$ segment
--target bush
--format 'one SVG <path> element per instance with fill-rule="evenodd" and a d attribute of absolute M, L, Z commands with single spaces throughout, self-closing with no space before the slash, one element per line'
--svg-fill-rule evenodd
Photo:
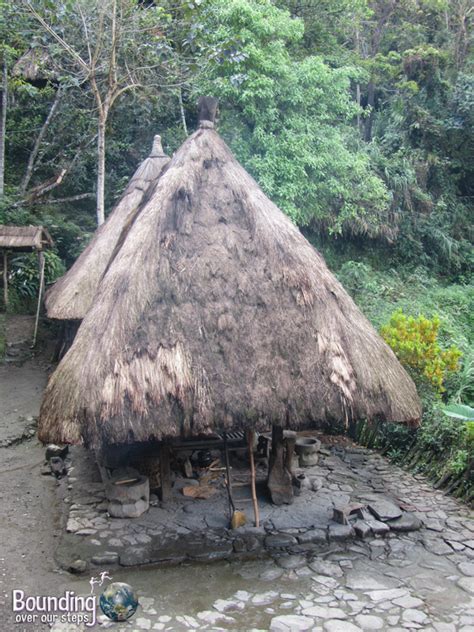
<path fill-rule="evenodd" d="M 29 299 L 37 296 L 39 289 L 39 270 L 38 261 L 36 253 L 23 253 L 12 257 L 11 261 L 10 282 L 12 287 L 16 292 L 19 298 Z M 45 283 L 48 284 L 53 282 L 66 271 L 60 258 L 52 251 L 44 251 L 45 263 Z"/>
<path fill-rule="evenodd" d="M 443 383 L 449 375 L 458 371 L 460 367 L 459 362 L 462 352 L 454 345 L 444 350 L 440 347 L 439 340 L 440 319 L 435 315 L 431 320 L 422 315 L 417 318 L 406 316 L 402 310 L 397 310 L 392 316 L 388 324 L 381 328 L 381 333 L 383 337 L 393 350 L 402 364 L 411 369 L 421 378 L 427 379 L 439 394 L 445 391 Z"/>

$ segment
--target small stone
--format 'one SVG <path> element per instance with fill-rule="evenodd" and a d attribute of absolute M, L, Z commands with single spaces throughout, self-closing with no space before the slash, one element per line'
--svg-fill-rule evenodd
<path fill-rule="evenodd" d="M 355 617 L 356 623 L 364 630 L 382 630 L 384 627 L 384 621 L 379 617 L 372 615 L 366 615 L 360 614 Z"/>
<path fill-rule="evenodd" d="M 141 629 L 147 630 L 151 630 L 152 624 L 151 620 L 143 618 L 144 617 L 140 617 L 135 620 L 134 621 L 134 625 Z"/>
<path fill-rule="evenodd" d="M 304 615 L 310 617 L 317 617 L 326 621 L 329 619 L 347 619 L 347 614 L 340 608 L 328 608 L 324 606 L 313 606 L 310 608 L 306 608 L 302 611 Z"/>
<path fill-rule="evenodd" d="M 337 580 L 334 578 L 325 576 L 321 576 L 317 575 L 312 578 L 314 582 L 332 590 L 336 589 L 339 584 Z"/>
<path fill-rule="evenodd" d="M 81 526 L 79 522 L 73 518 L 69 518 L 67 522 L 66 531 L 74 533 L 81 529 Z"/>
<path fill-rule="evenodd" d="M 68 445 L 62 447 L 54 444 L 51 444 L 46 447 L 45 452 L 45 457 L 48 462 L 52 457 L 58 457 L 64 459 L 68 452 Z"/>
<path fill-rule="evenodd" d="M 78 535 L 85 536 L 96 535 L 97 531 L 96 529 L 88 528 L 83 528 L 85 529 L 81 529 L 75 532 L 77 536 Z"/>
<path fill-rule="evenodd" d="M 352 623 L 346 621 L 334 620 L 324 621 L 324 630 L 327 632 L 362 632 L 361 628 Z"/>
<path fill-rule="evenodd" d="M 176 620 L 183 625 L 189 628 L 195 628 L 193 629 L 199 628 L 200 625 L 198 621 L 194 618 L 188 615 L 178 615 L 180 616 L 176 616 Z"/>
<path fill-rule="evenodd" d="M 106 551 L 106 552 L 96 555 L 92 557 L 91 561 L 94 565 L 101 566 L 111 564 L 117 564 L 119 560 L 119 556 L 117 552 Z"/>
<path fill-rule="evenodd" d="M 282 534 L 270 535 L 265 538 L 265 546 L 268 548 L 284 548 L 298 543 L 295 537 L 291 535 L 280 533 Z"/>
<path fill-rule="evenodd" d="M 210 611 L 202 611 L 197 614 L 197 618 L 211 625 L 216 625 L 217 622 L 228 623 L 232 623 L 236 621 L 233 618 L 228 616 L 221 613 Z"/>
<path fill-rule="evenodd" d="M 240 590 L 235 593 L 234 597 L 240 601 L 246 602 L 250 599 L 252 595 L 248 592 L 243 590 Z"/>
<path fill-rule="evenodd" d="M 245 607 L 244 603 L 238 600 L 230 600 L 232 599 L 226 600 L 220 599 L 213 603 L 213 607 L 217 610 L 222 613 L 232 610 L 241 610 Z"/>
<path fill-rule="evenodd" d="M 298 569 L 306 565 L 306 560 L 304 557 L 297 555 L 292 555 L 285 557 L 281 557 L 276 559 L 276 563 L 282 568 L 288 570 L 293 570 Z"/>
<path fill-rule="evenodd" d="M 264 571 L 259 575 L 259 579 L 263 581 L 274 581 L 281 577 L 283 573 L 283 569 L 279 568 L 272 568 L 265 571 Z"/>
<path fill-rule="evenodd" d="M 469 594 L 474 595 L 474 577 L 462 577 L 457 581 L 457 585 Z"/>
<path fill-rule="evenodd" d="M 472 577 L 474 577 L 474 563 L 472 562 L 463 562 L 458 565 L 458 569 L 465 575 Z"/>
<path fill-rule="evenodd" d="M 258 606 L 265 606 L 270 604 L 278 597 L 278 593 L 274 591 L 269 591 L 264 593 L 260 593 L 256 595 L 252 599 L 252 604 Z"/>
<path fill-rule="evenodd" d="M 382 499 L 374 502 L 371 502 L 368 506 L 369 511 L 378 519 L 376 520 L 384 521 L 396 519 L 402 517 L 402 511 L 399 507 L 392 503 L 388 501 Z"/>
<path fill-rule="evenodd" d="M 299 544 L 314 543 L 318 543 L 323 544 L 327 542 L 327 535 L 325 530 L 321 529 L 311 529 L 303 533 L 298 535 L 297 537 Z"/>
<path fill-rule="evenodd" d="M 387 592 L 389 595 L 393 591 L 387 589 L 392 589 L 398 586 L 400 582 L 386 576 L 373 573 L 366 573 L 352 570 L 347 573 L 346 587 L 352 590 L 373 591 Z M 394 598 L 406 593 L 406 589 L 403 593 L 399 594 L 394 592 L 393 599 Z M 387 600 L 393 597 L 387 595 Z"/>
<path fill-rule="evenodd" d="M 417 608 L 423 605 L 423 601 L 421 599 L 407 595 L 402 597 L 392 600 L 394 604 L 399 606 L 405 609 L 413 608 Z"/>
<path fill-rule="evenodd" d="M 367 523 L 374 535 L 384 535 L 390 531 L 390 527 L 388 525 L 381 521 L 372 519 L 373 520 L 367 520 Z"/>
<path fill-rule="evenodd" d="M 324 575 L 330 577 L 339 578 L 343 576 L 343 572 L 339 565 L 329 561 L 317 559 L 315 559 L 308 565 L 312 570 L 321 575 Z"/>
<path fill-rule="evenodd" d="M 456 627 L 455 625 L 451 623 L 441 622 L 434 622 L 433 625 L 434 629 L 438 632 L 457 632 Z"/>
<path fill-rule="evenodd" d="M 426 622 L 428 618 L 426 614 L 420 610 L 412 609 L 407 609 L 402 612 L 402 619 L 406 622 L 410 622 L 417 623 L 422 625 Z"/>
<path fill-rule="evenodd" d="M 423 541 L 425 548 L 430 552 L 440 556 L 448 555 L 452 553 L 452 548 L 443 541 L 439 539 L 429 539 L 425 538 Z"/>
<path fill-rule="evenodd" d="M 422 524 L 421 520 L 414 515 L 410 513 L 404 513 L 401 517 L 395 520 L 389 522 L 390 529 L 396 532 L 407 532 L 421 529 Z"/>
<path fill-rule="evenodd" d="M 329 540 L 335 541 L 339 541 L 346 540 L 352 538 L 355 534 L 354 530 L 351 525 L 345 525 L 333 523 L 329 525 L 328 534 Z"/>
<path fill-rule="evenodd" d="M 71 563 L 69 567 L 69 571 L 75 574 L 80 574 L 86 571 L 87 569 L 87 562 L 83 560 L 79 559 L 77 559 Z"/>
<path fill-rule="evenodd" d="M 396 598 L 399 598 L 406 595 L 408 591 L 404 588 L 398 588 L 400 589 L 378 590 L 372 591 L 368 593 L 370 599 L 375 602 L 380 602 L 388 600 L 392 600 Z"/>
<path fill-rule="evenodd" d="M 367 537 L 371 533 L 371 529 L 370 525 L 366 522 L 362 520 L 358 520 L 354 523 L 353 527 L 355 532 L 358 537 L 363 538 Z"/>
<path fill-rule="evenodd" d="M 309 617 L 297 615 L 280 615 L 272 619 L 270 625 L 270 632 L 298 632 L 308 630 L 314 627 L 314 621 Z"/>

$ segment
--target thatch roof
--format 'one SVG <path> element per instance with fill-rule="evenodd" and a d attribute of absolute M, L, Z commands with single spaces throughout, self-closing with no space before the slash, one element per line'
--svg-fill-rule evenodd
<path fill-rule="evenodd" d="M 66 274 L 57 281 L 46 293 L 45 304 L 48 317 L 61 320 L 81 320 L 89 309 L 101 278 L 117 245 L 124 226 L 132 222 L 137 210 L 169 161 L 169 157 L 164 154 L 161 143 L 161 137 L 156 134 L 151 153 L 140 165 L 130 181 L 124 193 L 104 224 L 96 232 L 91 241 Z"/>
<path fill-rule="evenodd" d="M 52 68 L 52 62 L 51 57 L 46 49 L 36 45 L 29 48 L 15 63 L 12 70 L 13 77 L 20 77 L 26 81 L 33 83 L 38 81 L 57 78 L 57 74 Z"/>
<path fill-rule="evenodd" d="M 53 245 L 53 241 L 47 229 L 42 226 L 18 226 L 0 225 L 0 249 L 25 250 L 40 250 Z"/>
<path fill-rule="evenodd" d="M 414 384 L 391 351 L 326 266 L 323 259 L 282 212 L 267 197 L 234 157 L 208 120 L 179 149 L 135 220 L 122 246 L 104 276 L 92 306 L 83 321 L 73 345 L 52 376 L 45 393 L 40 414 L 39 436 L 43 441 L 84 442 L 88 446 L 211 433 L 217 429 L 244 428 L 267 429 L 269 423 L 295 428 L 343 420 L 364 418 L 415 423 L 422 412 Z"/>

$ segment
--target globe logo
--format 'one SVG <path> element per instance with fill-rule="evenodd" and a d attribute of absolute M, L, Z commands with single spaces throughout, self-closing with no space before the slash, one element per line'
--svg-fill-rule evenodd
<path fill-rule="evenodd" d="M 117 622 L 126 621 L 135 614 L 139 604 L 138 599 L 131 586 L 125 583 L 119 582 L 114 582 L 109 585 L 100 596 L 99 602 L 102 612 L 112 621 Z"/>

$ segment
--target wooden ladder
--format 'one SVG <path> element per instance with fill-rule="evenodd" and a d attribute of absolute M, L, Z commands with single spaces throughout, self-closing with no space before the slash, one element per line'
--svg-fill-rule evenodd
<path fill-rule="evenodd" d="M 253 449 L 255 434 L 254 430 L 247 430 L 246 433 L 250 465 L 250 480 L 247 482 L 232 483 L 231 468 L 229 462 L 229 457 L 227 441 L 227 434 L 223 433 L 226 471 L 226 480 L 231 516 L 236 510 L 232 488 L 241 487 L 250 487 L 251 493 L 251 498 L 239 498 L 238 502 L 253 502 L 255 526 L 259 527 L 260 520 L 258 502 L 256 492 L 256 472 Z"/>

